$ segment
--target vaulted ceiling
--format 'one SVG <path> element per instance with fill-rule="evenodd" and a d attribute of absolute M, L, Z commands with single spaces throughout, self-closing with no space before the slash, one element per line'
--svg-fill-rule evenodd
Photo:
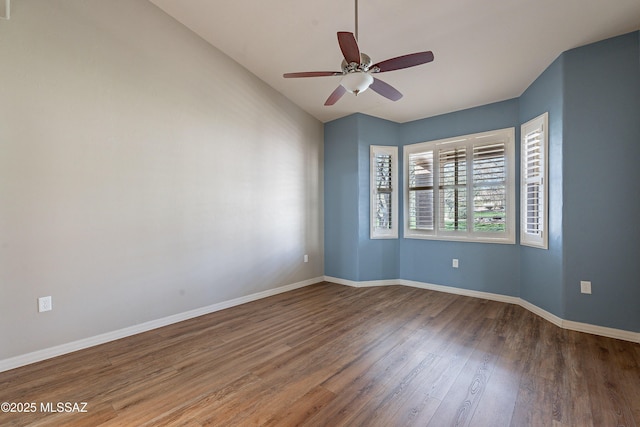
<path fill-rule="evenodd" d="M 378 78 L 392 85 L 405 95 L 395 103 L 369 90 L 357 96 L 347 94 L 332 107 L 323 106 L 324 101 L 340 82 L 340 77 L 285 79 L 281 76 L 286 72 L 339 70 L 342 57 L 337 41 L 336 32 L 356 30 L 354 0 L 150 0 L 155 4 L 315 117 L 324 122 L 358 112 L 398 122 L 404 122 L 517 97 L 564 51 L 607 38 L 640 29 L 640 0 L 359 0 L 359 43 L 361 51 L 369 55 L 374 62 L 413 52 L 431 50 L 435 56 L 435 62 L 407 69 L 378 74 Z"/>

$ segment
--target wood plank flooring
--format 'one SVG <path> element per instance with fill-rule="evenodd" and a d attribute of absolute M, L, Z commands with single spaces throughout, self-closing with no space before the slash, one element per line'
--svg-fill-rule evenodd
<path fill-rule="evenodd" d="M 35 403 L 35 413 L 0 413 L 0 425 L 7 426 L 254 426 L 636 426 L 640 424 L 640 345 L 561 329 L 516 305 L 398 286 L 356 289 L 328 283 L 321 283 L 0 374 L 0 402 Z M 59 402 L 86 403 L 86 412 L 52 412 Z"/>

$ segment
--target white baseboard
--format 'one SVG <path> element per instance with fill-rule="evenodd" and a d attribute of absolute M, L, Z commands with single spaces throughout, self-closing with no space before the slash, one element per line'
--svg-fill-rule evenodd
<path fill-rule="evenodd" d="M 328 282 L 354 287 L 363 287 L 384 286 L 399 285 L 442 292 L 491 300 L 515 304 L 519 304 L 520 298 L 516 297 L 499 294 L 471 290 L 427 283 L 403 279 L 375 280 L 371 281 L 355 281 L 337 278 L 325 275 L 324 280 Z"/>
<path fill-rule="evenodd" d="M 16 368 L 119 339 L 155 329 L 260 299 L 325 281 L 347 286 L 358 287 L 367 287 L 400 285 L 502 302 L 518 305 L 526 309 L 561 328 L 633 342 L 640 343 L 640 333 L 577 322 L 565 320 L 533 304 L 518 297 L 465 289 L 402 279 L 393 280 L 355 281 L 327 276 L 315 278 L 237 298 L 151 321 L 114 331 L 6 359 L 0 361 L 0 372 Z"/>
<path fill-rule="evenodd" d="M 432 284 L 408 280 L 401 279 L 395 282 L 401 285 L 449 293 L 465 296 L 473 297 L 514 304 L 518 304 L 520 299 L 521 298 L 499 294 L 485 292 L 452 287 Z"/>
<path fill-rule="evenodd" d="M 466 296 L 514 304 L 518 305 L 552 323 L 561 328 L 586 333 L 633 342 L 640 343 L 640 333 L 566 320 L 561 318 L 531 303 L 518 297 L 440 285 L 402 279 L 390 280 L 360 281 L 355 281 L 327 276 L 323 279 L 328 282 L 354 287 L 388 286 L 393 285 L 400 285 Z"/>
<path fill-rule="evenodd" d="M 355 281 L 333 277 L 328 276 L 324 276 L 324 281 L 342 285 L 347 286 L 360 288 L 365 287 L 387 286 L 396 285 L 400 284 L 398 280 L 384 280 L 362 281 Z"/>
<path fill-rule="evenodd" d="M 162 327 L 246 303 L 307 286 L 323 281 L 323 276 L 314 278 L 245 296 L 184 312 L 110 332 L 60 345 L 5 359 L 0 361 L 0 372 L 37 362 L 87 348 Z"/>
<path fill-rule="evenodd" d="M 596 335 L 638 343 L 640 343 L 640 333 L 595 325 L 588 324 L 566 320 L 563 320 L 562 328 Z"/>
<path fill-rule="evenodd" d="M 518 298 L 519 300 L 518 305 L 537 315 L 561 328 L 565 328 L 564 324 L 565 320 L 533 304 L 525 300 Z"/>

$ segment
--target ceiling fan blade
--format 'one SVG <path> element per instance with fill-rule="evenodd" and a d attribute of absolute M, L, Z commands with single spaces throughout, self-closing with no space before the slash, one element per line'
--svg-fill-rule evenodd
<path fill-rule="evenodd" d="M 360 53 L 357 42 L 353 33 L 347 32 L 338 32 L 337 34 L 339 45 L 345 59 L 348 64 L 354 62 L 360 64 L 361 60 Z"/>
<path fill-rule="evenodd" d="M 386 60 L 378 63 L 371 66 L 371 72 L 384 72 L 407 68 L 427 63 L 434 60 L 434 54 L 430 51 L 425 51 L 401 56 Z"/>
<path fill-rule="evenodd" d="M 287 73 L 283 74 L 283 78 L 295 78 L 312 77 L 335 76 L 342 75 L 342 72 L 326 71 L 315 71 L 313 72 L 303 72 Z"/>
<path fill-rule="evenodd" d="M 374 82 L 369 86 L 372 90 L 381 95 L 393 101 L 397 101 L 403 97 L 401 93 L 390 85 L 378 79 L 374 78 Z"/>
<path fill-rule="evenodd" d="M 339 85 L 331 94 L 325 102 L 324 106 L 329 106 L 333 105 L 346 93 L 346 89 L 341 85 Z"/>

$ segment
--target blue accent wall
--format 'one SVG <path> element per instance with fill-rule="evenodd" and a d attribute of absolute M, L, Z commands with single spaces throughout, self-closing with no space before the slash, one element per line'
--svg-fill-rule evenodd
<path fill-rule="evenodd" d="M 356 114 L 325 124 L 325 162 L 324 179 L 325 191 L 325 246 L 331 249 L 325 251 L 325 275 L 340 278 L 359 281 L 366 280 L 397 279 L 399 275 L 398 258 L 399 258 L 398 239 L 370 239 L 370 189 L 370 145 L 397 145 L 399 124 L 392 122 L 360 114 Z"/>
<path fill-rule="evenodd" d="M 358 202 L 359 197 L 357 116 L 353 115 L 325 124 L 324 133 L 324 187 L 325 191 L 324 210 L 325 275 L 351 280 L 359 280 L 358 269 L 359 265 L 358 256 L 359 222 Z"/>
<path fill-rule="evenodd" d="M 632 331 L 640 331 L 640 228 L 636 223 L 640 215 L 640 38 L 639 31 L 565 52 L 554 61 L 519 98 L 401 124 L 357 114 L 325 124 L 325 275 L 356 281 L 390 279 L 403 279 L 520 297 L 543 309 L 564 319 Z M 549 250 L 514 245 L 405 239 L 387 240 L 369 240 L 369 145 L 397 145 L 401 162 L 404 145 L 502 128 L 516 127 L 516 154 L 519 159 L 520 125 L 547 111 L 549 115 Z M 580 294 L 580 280 L 591 280 L 593 295 Z M 450 264 L 453 258 L 459 259 L 460 267 L 454 270 Z M 519 185 L 519 160 L 515 182 Z M 400 191 L 400 209 L 404 205 Z M 403 190 L 401 172 L 399 189 Z"/>
<path fill-rule="evenodd" d="M 565 52 L 564 152 L 563 162 L 565 219 L 564 224 L 564 262 L 566 317 L 571 320 L 630 330 L 640 331 L 640 228 L 637 223 L 640 218 L 640 78 L 639 31 Z M 591 280 L 593 295 L 580 294 L 579 280 Z"/>
<path fill-rule="evenodd" d="M 548 250 L 523 246 L 520 250 L 520 297 L 560 317 L 564 317 L 565 311 L 564 303 L 563 254 L 563 143 L 564 57 L 560 56 L 530 86 L 519 98 L 520 115 L 519 122 L 523 124 L 545 112 L 549 112 L 548 147 L 549 173 Z"/>
<path fill-rule="evenodd" d="M 514 296 L 519 295 L 519 247 L 515 245 L 473 243 L 467 242 L 454 242 L 418 239 L 401 239 L 400 244 L 400 278 L 410 280 Z M 516 140 L 519 139 L 518 99 L 505 101 L 465 110 L 406 123 L 401 126 L 399 145 L 404 145 L 505 128 L 516 127 Z M 459 259 L 459 269 L 454 269 L 451 263 L 454 258 Z M 516 147 L 516 158 L 519 158 L 519 147 Z"/>
<path fill-rule="evenodd" d="M 399 239 L 370 239 L 370 145 L 397 146 L 399 129 L 400 125 L 394 122 L 384 120 L 361 114 L 356 114 L 358 138 L 359 186 L 360 190 L 358 199 L 359 217 L 358 240 L 359 259 L 358 270 L 360 280 L 372 280 L 395 279 L 399 278 Z M 402 184 L 397 190 L 401 192 Z M 401 216 L 401 211 L 396 213 Z M 401 160 L 397 165 L 401 166 Z"/>
<path fill-rule="evenodd" d="M 404 145 L 447 138 L 499 129 L 519 126 L 518 108 L 518 98 L 477 107 L 401 124 L 401 144 Z"/>

